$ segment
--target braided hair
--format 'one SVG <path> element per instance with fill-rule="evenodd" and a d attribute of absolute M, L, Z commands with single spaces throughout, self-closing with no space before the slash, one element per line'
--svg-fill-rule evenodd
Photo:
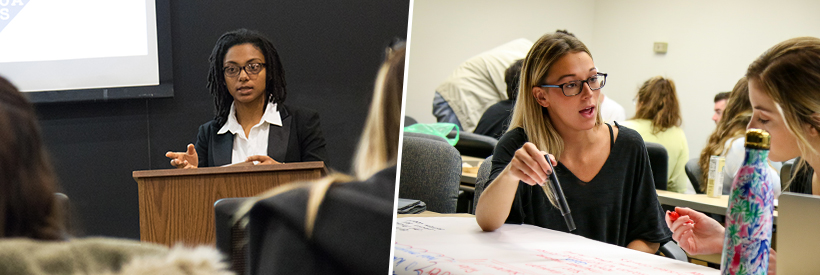
<path fill-rule="evenodd" d="M 279 104 L 283 103 L 286 98 L 286 88 L 285 73 L 277 51 L 270 40 L 263 35 L 261 33 L 243 28 L 225 33 L 218 39 L 214 48 L 209 58 L 210 67 L 208 73 L 208 81 L 206 86 L 211 94 L 214 98 L 215 114 L 215 118 L 217 125 L 221 127 L 226 122 L 229 115 L 230 107 L 234 100 L 227 88 L 223 67 L 225 55 L 230 48 L 234 46 L 248 43 L 251 44 L 265 56 L 266 86 L 265 94 L 267 101 Z"/>

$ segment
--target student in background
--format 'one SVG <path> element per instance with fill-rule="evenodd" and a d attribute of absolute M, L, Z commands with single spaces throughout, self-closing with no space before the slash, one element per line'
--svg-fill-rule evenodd
<path fill-rule="evenodd" d="M 714 98 L 714 112 L 712 119 L 717 125 L 721 119 L 727 106 L 727 101 L 730 96 L 730 92 L 722 92 L 717 94 Z"/>
<path fill-rule="evenodd" d="M 601 115 L 605 122 L 613 122 L 617 121 L 622 122 L 626 120 L 625 110 L 620 104 L 608 97 L 601 93 L 601 103 L 599 104 L 601 111 Z"/>
<path fill-rule="evenodd" d="M 753 112 L 748 128 L 759 128 L 769 132 L 771 144 L 769 159 L 776 162 L 788 160 L 799 156 L 803 159 L 797 163 L 794 170 L 800 170 L 804 166 L 813 168 L 820 167 L 820 84 L 820 62 L 820 39 L 813 37 L 800 37 L 784 41 L 769 49 L 749 66 L 746 75 L 749 87 L 749 96 Z M 691 255 L 721 253 L 724 239 L 724 227 L 704 214 L 687 208 L 675 208 L 681 216 L 675 222 L 671 222 L 667 214 L 666 222 L 674 233 L 673 237 L 683 249 Z M 815 171 L 811 177 L 805 177 L 798 181 L 793 180 L 789 185 L 800 185 L 804 187 L 801 191 L 808 194 L 820 195 L 820 179 Z M 772 250 L 770 254 L 769 274 L 774 274 L 776 253 Z"/>
<path fill-rule="evenodd" d="M 695 192 L 685 173 L 685 165 L 689 158 L 688 144 L 684 133 L 680 126 L 682 122 L 679 102 L 677 96 L 674 82 L 670 79 L 657 76 L 649 79 L 640 87 L 636 96 L 636 113 L 633 118 L 623 123 L 624 126 L 634 129 L 640 134 L 645 142 L 658 143 L 664 146 L 668 155 L 668 175 L 667 190 L 682 193 L 694 194 Z"/>
<path fill-rule="evenodd" d="M 378 73 L 369 113 L 354 161 L 353 176 L 337 174 L 312 182 L 292 183 L 266 192 L 249 201 L 238 212 L 248 212 L 248 230 L 251 236 L 249 246 L 251 274 L 386 274 L 390 265 L 390 253 L 396 181 L 396 170 L 400 132 L 401 106 L 405 56 L 404 42 L 396 41 L 387 51 L 385 60 Z"/>
<path fill-rule="evenodd" d="M 506 92 L 509 99 L 500 101 L 487 109 L 481 117 L 474 131 L 474 133 L 492 137 L 497 139 L 501 137 L 509 126 L 509 124 L 515 102 L 523 59 L 519 59 L 505 70 L 505 74 Z"/>
<path fill-rule="evenodd" d="M 186 152 L 169 152 L 165 155 L 171 159 L 171 164 L 178 168 L 212 167 L 245 162 L 257 162 L 263 164 L 274 164 L 286 162 L 327 161 L 326 143 L 321 130 L 319 116 L 317 112 L 284 104 L 287 92 L 284 71 L 277 51 L 271 42 L 260 33 L 243 28 L 223 34 L 218 40 L 209 59 L 210 65 L 207 87 L 214 98 L 216 117 L 211 121 L 199 127 L 196 145 L 189 144 Z"/>
<path fill-rule="evenodd" d="M 657 199 L 644 143 L 636 131 L 617 125 L 613 126 L 602 122 L 598 106 L 601 91 L 606 82 L 606 74 L 598 71 L 586 46 L 567 31 L 559 31 L 541 37 L 530 50 L 523 64 L 519 90 L 510 128 L 500 140 L 495 148 L 489 184 L 478 200 L 475 219 L 484 231 L 494 231 L 506 223 L 524 223 L 566 232 L 568 228 L 558 208 L 550 186 L 547 182 L 549 174 L 553 173 L 547 161 L 555 165 L 555 170 L 577 227 L 572 233 L 596 240 L 654 254 L 659 246 L 671 238 L 671 232 L 663 224 L 663 212 Z"/>
<path fill-rule="evenodd" d="M 722 112 L 723 118 L 718 121 L 716 129 L 709 138 L 706 146 L 701 153 L 698 164 L 703 172 L 700 181 L 699 192 L 706 192 L 706 183 L 708 178 L 709 162 L 711 156 L 716 155 L 725 157 L 725 165 L 721 176 L 724 177 L 722 194 L 727 195 L 730 193 L 733 180 L 743 161 L 745 156 L 745 146 L 744 148 L 746 127 L 750 122 L 752 115 L 752 107 L 749 100 L 748 85 L 748 80 L 744 77 L 739 80 L 728 97 L 722 100 L 727 101 L 725 105 L 725 111 Z M 781 189 L 780 177 L 776 176 L 772 178 L 776 193 L 775 198 L 779 196 Z M 778 170 L 770 163 L 769 173 L 773 175 L 778 175 Z"/>

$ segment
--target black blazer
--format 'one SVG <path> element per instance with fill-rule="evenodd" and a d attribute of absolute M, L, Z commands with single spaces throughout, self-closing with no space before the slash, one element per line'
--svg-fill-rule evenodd
<path fill-rule="evenodd" d="M 397 167 L 393 166 L 377 173 L 363 182 L 334 183 L 328 190 L 319 208 L 314 225 L 313 237 L 309 241 L 305 235 L 305 219 L 308 191 L 304 188 L 293 190 L 257 202 L 249 213 L 248 236 L 248 262 L 251 274 L 387 274 L 392 261 L 390 257 Z"/>
<path fill-rule="evenodd" d="M 268 156 L 279 162 L 286 162 L 327 161 L 326 142 L 320 127 L 320 121 L 318 113 L 312 110 L 279 104 L 279 111 L 282 121 L 282 126 L 270 125 L 269 131 Z M 216 121 L 212 120 L 199 127 L 195 148 L 199 159 L 199 167 L 212 167 L 225 165 L 231 163 L 234 135 L 229 132 L 220 135 L 216 134 L 223 125 L 217 125 Z"/>

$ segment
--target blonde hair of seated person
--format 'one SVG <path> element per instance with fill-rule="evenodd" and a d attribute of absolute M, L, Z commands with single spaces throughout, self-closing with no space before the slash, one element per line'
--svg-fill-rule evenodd
<path fill-rule="evenodd" d="M 233 222 L 239 222 L 243 226 L 247 224 L 247 219 L 243 218 L 256 202 L 289 191 L 302 188 L 309 188 L 308 202 L 306 207 L 305 234 L 309 240 L 312 236 L 313 228 L 319 208 L 329 187 L 333 184 L 367 179 L 379 171 L 391 166 L 396 165 L 397 161 L 401 122 L 401 107 L 405 59 L 405 48 L 403 42 L 399 42 L 396 46 L 388 47 L 386 54 L 386 58 L 377 75 L 373 97 L 365 124 L 364 130 L 359 142 L 353 165 L 354 176 L 336 173 L 315 181 L 301 182 L 292 183 L 277 187 L 258 195 L 244 203 L 238 211 L 237 219 Z"/>
<path fill-rule="evenodd" d="M 709 138 L 706 146 L 701 153 L 698 164 L 702 171 L 700 181 L 702 183 L 706 183 L 708 178 L 709 160 L 712 155 L 724 155 L 728 150 L 725 145 L 727 141 L 739 138 L 743 138 L 748 124 L 751 119 L 752 111 L 752 107 L 749 99 L 747 78 L 743 76 L 736 84 L 730 94 L 724 111 L 721 119 L 718 123 L 716 128 Z M 700 184 L 699 188 L 701 192 L 706 192 L 706 184 Z"/>
<path fill-rule="evenodd" d="M 767 95 L 772 98 L 786 123 L 787 128 L 795 137 L 797 141 L 796 145 L 802 155 L 801 161 L 791 170 L 800 171 L 806 164 L 807 155 L 817 157 L 820 153 L 809 141 L 809 132 L 811 128 L 820 132 L 820 39 L 815 37 L 799 37 L 787 40 L 776 45 L 764 53 L 749 66 L 746 76 L 750 81 L 754 80 Z M 791 183 L 791 182 L 784 184 L 784 191 Z M 820 167 L 812 167 L 816 170 Z"/>
<path fill-rule="evenodd" d="M 592 59 L 590 51 L 580 40 L 568 32 L 559 30 L 559 31 L 542 36 L 532 47 L 525 58 L 522 66 L 516 104 L 513 110 L 510 124 L 508 131 L 519 127 L 523 129 L 528 138 L 538 149 L 551 154 L 559 160 L 564 149 L 564 141 L 551 122 L 549 111 L 538 103 L 532 93 L 532 87 L 541 85 L 553 63 L 568 53 L 586 52 Z M 558 207 L 550 183 L 543 186 L 552 205 Z M 596 108 L 596 120 L 595 127 L 601 126 L 603 122 L 600 112 L 600 108 Z"/>
<path fill-rule="evenodd" d="M 633 119 L 645 119 L 650 120 L 653 128 L 651 133 L 656 134 L 675 126 L 680 126 L 682 122 L 680 106 L 676 92 L 674 81 L 660 76 L 656 76 L 649 79 L 640 87 L 636 96 L 637 103 L 637 107 L 636 113 Z"/>

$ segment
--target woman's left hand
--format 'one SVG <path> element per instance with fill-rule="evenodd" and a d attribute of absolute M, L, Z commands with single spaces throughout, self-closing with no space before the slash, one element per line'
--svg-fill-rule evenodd
<path fill-rule="evenodd" d="M 245 161 L 248 162 L 253 162 L 255 161 L 259 163 L 257 164 L 281 164 L 281 163 L 277 161 L 266 155 L 253 155 L 255 156 L 251 156 Z"/>

